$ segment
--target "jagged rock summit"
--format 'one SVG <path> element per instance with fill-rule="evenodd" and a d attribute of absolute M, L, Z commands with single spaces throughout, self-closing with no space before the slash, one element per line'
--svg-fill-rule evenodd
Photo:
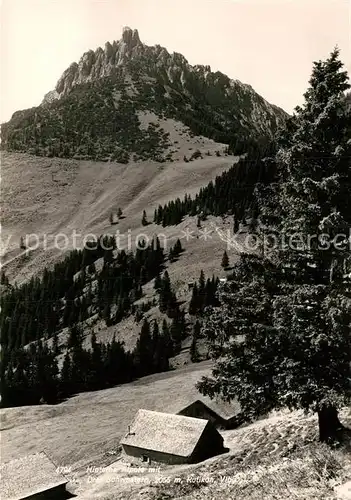
<path fill-rule="evenodd" d="M 139 34 L 137 29 L 134 29 L 134 30 L 129 27 L 124 27 L 123 30 L 122 39 L 130 49 L 137 45 L 141 43 L 140 41 Z"/>
<path fill-rule="evenodd" d="M 191 66 L 182 54 L 175 52 L 170 54 L 167 49 L 159 45 L 147 46 L 141 42 L 138 30 L 124 26 L 121 39 L 112 43 L 106 42 L 104 49 L 99 46 L 95 51 L 90 50 L 83 55 L 78 63 L 74 62 L 68 67 L 58 81 L 54 91 L 47 94 L 51 102 L 54 97 L 58 98 L 66 94 L 76 85 L 111 75 L 117 67 L 127 67 L 132 63 L 138 60 L 143 64 L 142 68 L 145 73 L 152 72 L 158 69 L 160 73 L 165 71 L 170 82 L 175 82 L 178 78 L 179 82 L 185 84 L 188 77 L 201 77 L 210 84 L 219 83 L 222 79 L 228 88 L 228 93 L 230 88 L 240 87 L 251 93 L 255 93 L 251 86 L 229 78 L 220 72 L 212 73 L 210 65 L 197 65 Z M 280 108 L 273 106 L 276 110 Z"/>
<path fill-rule="evenodd" d="M 54 96 L 58 98 L 68 93 L 72 88 L 75 85 L 105 77 L 110 75 L 116 67 L 121 66 L 142 53 L 144 47 L 140 40 L 138 31 L 125 26 L 121 40 L 111 43 L 107 41 L 103 50 L 100 46 L 95 51 L 91 50 L 83 54 L 78 64 L 74 62 L 65 71 L 57 83 L 54 94 L 50 94 L 50 99 Z M 44 103 L 48 100 L 44 98 Z"/>
<path fill-rule="evenodd" d="M 125 27 L 121 39 L 84 53 L 79 61 L 71 64 L 60 77 L 54 90 L 47 93 L 39 107 L 15 113 L 10 121 L 3 126 L 3 148 L 14 151 L 22 151 L 37 155 L 112 161 L 128 162 L 130 155 L 137 153 L 138 158 L 164 161 L 168 153 L 164 154 L 167 141 L 164 132 L 160 127 L 160 120 L 176 120 L 189 128 L 191 134 L 204 136 L 217 142 L 231 145 L 231 149 L 237 154 L 244 153 L 252 142 L 270 140 L 278 126 L 288 115 L 281 109 L 269 103 L 254 91 L 251 86 L 232 79 L 220 72 L 212 72 L 209 65 L 190 65 L 184 56 L 176 52 L 170 53 L 161 45 L 149 46 L 142 43 L 137 30 Z M 154 117 L 145 127 L 139 117 L 146 114 Z"/>

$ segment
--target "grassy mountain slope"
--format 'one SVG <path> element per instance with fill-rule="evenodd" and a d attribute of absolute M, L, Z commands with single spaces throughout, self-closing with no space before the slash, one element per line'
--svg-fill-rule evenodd
<path fill-rule="evenodd" d="M 181 228 L 162 228 L 152 224 L 144 228 L 141 223 L 142 213 L 145 208 L 150 222 L 152 221 L 155 207 L 179 196 L 183 198 L 186 193 L 195 194 L 201 187 L 232 166 L 237 158 L 223 153 L 225 146 L 200 136 L 190 137 L 188 129 L 178 122 L 165 121 L 171 137 L 179 137 L 179 152 L 176 161 L 161 164 L 157 162 L 133 163 L 129 165 L 72 160 L 39 158 L 31 155 L 3 152 L 2 156 L 3 190 L 2 245 L 3 263 L 11 262 L 4 267 L 9 277 L 21 281 L 43 270 L 45 266 L 60 258 L 62 252 L 52 249 L 55 235 L 63 233 L 69 237 L 69 245 L 68 250 L 72 248 L 72 234 L 74 230 L 82 236 L 76 240 L 79 246 L 82 242 L 82 238 L 89 233 L 99 235 L 105 233 L 115 234 L 118 229 L 125 239 L 120 242 L 127 245 L 128 230 L 132 230 L 133 242 L 138 233 L 156 234 L 162 233 L 173 238 L 182 236 Z M 28 259 L 20 259 L 19 241 L 21 236 L 36 233 L 43 244 L 45 234 L 47 242 L 45 251 L 39 249 L 30 253 Z M 125 217 L 116 225 L 111 226 L 109 218 L 111 211 L 116 212 L 119 206 L 123 211 Z M 183 162 L 184 153 L 189 157 L 198 149 L 203 153 L 203 157 L 190 162 Z M 219 158 L 214 152 L 218 150 L 222 152 Z M 205 155 L 210 150 L 211 156 Z"/>
<path fill-rule="evenodd" d="M 121 245 L 127 246 L 129 235 L 134 249 L 136 237 L 141 234 L 148 236 L 158 235 L 166 251 L 180 237 L 184 252 L 178 261 L 165 263 L 177 296 L 186 309 L 192 294 L 188 289 L 188 282 L 198 280 L 201 268 L 207 277 L 225 274 L 219 265 L 226 245 L 215 232 L 205 242 L 194 217 L 187 217 L 179 226 L 163 228 L 152 223 L 144 227 L 141 222 L 143 209 L 146 209 L 148 219 L 152 221 L 155 207 L 177 196 L 183 198 L 185 193 L 194 194 L 204 185 L 236 162 L 237 158 L 223 153 L 225 146 L 199 136 L 190 137 L 187 129 L 177 122 L 164 120 L 170 135 L 179 139 L 179 159 L 174 162 L 162 164 L 155 162 L 135 163 L 128 165 L 74 160 L 38 158 L 31 155 L 3 152 L 4 189 L 3 194 L 3 232 L 2 236 L 4 269 L 11 282 L 23 282 L 36 275 L 40 275 L 45 268 L 62 259 L 66 251 L 53 248 L 56 235 L 61 234 L 58 240 L 62 242 L 64 235 L 68 238 L 67 252 L 73 248 L 73 231 L 82 236 L 77 238 L 78 248 L 82 243 L 82 237 L 91 233 L 96 235 L 121 232 Z M 123 340 L 127 348 L 133 350 L 141 325 L 132 314 L 114 326 L 107 326 L 103 320 L 93 316 L 84 325 L 84 347 L 90 347 L 90 337 L 93 330 L 96 334 L 97 340 L 106 343 L 115 335 L 117 340 Z M 34 233 L 38 236 L 40 243 L 38 248 L 23 256 L 19 247 L 20 237 Z M 209 217 L 201 229 L 213 230 L 212 224 L 226 231 L 232 227 L 232 220 Z M 146 302 L 157 298 L 151 281 L 143 290 L 143 297 L 137 303 Z M 118 207 L 122 208 L 125 217 L 112 227 L 108 219 L 111 211 L 116 212 Z M 162 321 L 163 316 L 156 305 L 144 314 L 147 319 Z M 182 160 L 184 153 L 189 157 L 198 148 L 204 157 L 187 163 Z M 189 357 L 189 344 L 184 353 L 174 364 L 184 363 Z M 67 328 L 59 332 L 59 343 L 63 345 L 67 339 Z M 193 232 L 187 242 L 185 235 L 187 230 Z M 237 258 L 235 254 L 230 254 L 231 264 Z M 220 151 L 221 156 L 216 156 L 215 151 Z M 144 120 L 148 120 L 150 115 L 145 115 Z M 96 262 L 97 267 L 102 263 Z"/>

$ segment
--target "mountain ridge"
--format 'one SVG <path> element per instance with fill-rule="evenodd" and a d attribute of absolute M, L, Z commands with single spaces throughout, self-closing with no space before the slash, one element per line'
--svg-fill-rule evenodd
<path fill-rule="evenodd" d="M 229 77 L 220 71 L 212 72 L 210 65 L 190 64 L 183 54 L 176 52 L 171 53 L 165 48 L 160 45 L 148 46 L 141 42 L 138 30 L 124 27 L 121 40 L 105 43 L 105 48 L 99 47 L 94 51 L 90 50 L 84 53 L 78 62 L 73 62 L 63 73 L 56 85 L 54 91 L 56 98 L 60 98 L 70 92 L 75 85 L 108 76 L 113 72 L 114 68 L 128 64 L 132 59 L 148 59 L 157 67 L 165 66 L 169 80 L 173 83 L 178 76 L 183 85 L 186 79 L 186 72 L 193 72 L 211 84 L 216 83 L 216 79 L 223 79 L 228 86 L 234 88 L 238 86 L 253 94 L 257 94 L 251 85 Z M 289 115 L 278 106 L 269 103 L 263 97 L 259 96 L 270 106 L 283 116 Z"/>
<path fill-rule="evenodd" d="M 56 156 L 68 158 L 129 162 L 132 154 L 137 154 L 140 159 L 150 159 L 158 161 L 171 161 L 173 157 L 168 148 L 171 144 L 157 122 L 140 131 L 139 111 L 154 112 L 159 118 L 174 119 L 184 123 L 194 135 L 201 135 L 228 145 L 237 154 L 244 153 L 253 142 L 270 140 L 289 115 L 278 107 L 270 104 L 248 85 L 232 79 L 220 72 L 212 72 L 210 66 L 197 65 L 191 66 L 183 55 L 176 52 L 171 54 L 159 44 L 151 47 L 141 43 L 137 29 L 124 28 L 121 40 L 106 43 L 105 47 L 85 52 L 79 61 L 71 64 L 63 73 L 54 89 L 46 94 L 40 106 L 14 113 L 10 121 L 2 126 L 3 148 L 12 151 L 27 152 L 41 156 Z"/>
<path fill-rule="evenodd" d="M 63 95 L 69 92 L 73 86 L 97 78 L 108 76 L 108 71 L 119 65 L 125 64 L 131 59 L 139 56 L 153 56 L 157 59 L 156 63 L 160 65 L 166 61 L 185 66 L 185 65 L 208 78 L 210 74 L 215 74 L 225 76 L 221 71 L 212 72 L 210 65 L 190 65 L 185 56 L 177 52 L 169 53 L 167 49 L 158 44 L 152 46 L 148 46 L 142 43 L 140 39 L 138 30 L 124 27 L 121 40 L 105 43 L 105 49 L 99 47 L 95 50 L 87 50 L 81 57 L 78 63 L 74 62 L 63 72 L 56 85 L 54 91 L 58 98 Z M 227 77 L 231 82 L 237 83 L 254 92 L 253 86 Z M 279 106 L 271 105 L 279 109 Z M 105 66 L 102 65 L 104 59 Z M 100 74 L 97 70 L 101 69 Z M 74 76 L 78 77 L 75 81 Z M 46 102 L 45 96 L 43 102 Z"/>

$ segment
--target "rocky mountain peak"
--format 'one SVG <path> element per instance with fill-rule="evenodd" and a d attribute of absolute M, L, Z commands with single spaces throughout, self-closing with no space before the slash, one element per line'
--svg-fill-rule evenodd
<path fill-rule="evenodd" d="M 122 41 L 131 49 L 140 44 L 141 44 L 141 42 L 139 36 L 138 30 L 134 29 L 134 30 L 129 27 L 124 27 L 123 30 L 122 37 Z"/>
<path fill-rule="evenodd" d="M 95 80 L 108 76 L 113 72 L 113 68 L 123 66 L 145 52 L 146 47 L 140 40 L 138 30 L 124 27 L 121 39 L 112 43 L 106 42 L 104 48 L 98 47 L 95 51 L 91 50 L 84 53 L 78 63 L 72 63 L 64 72 L 57 83 L 54 94 L 50 93 L 50 97 L 54 95 L 58 98 L 69 93 L 75 85 Z M 45 96 L 43 103 L 47 103 L 48 101 Z"/>
<path fill-rule="evenodd" d="M 55 90 L 47 93 L 42 104 L 34 111 L 29 110 L 19 115 L 6 127 L 3 136 L 8 148 L 14 150 L 26 150 L 39 154 L 58 156 L 100 159 L 112 158 L 127 162 L 130 155 L 148 151 L 149 157 L 159 157 L 154 153 L 162 150 L 163 136 L 150 125 L 146 130 L 141 129 L 140 113 L 153 113 L 157 117 L 177 120 L 190 128 L 191 133 L 204 136 L 221 143 L 234 144 L 236 152 L 241 151 L 254 140 L 265 140 L 273 135 L 279 123 L 288 117 L 284 111 L 268 103 L 248 85 L 232 79 L 218 71 L 212 72 L 209 65 L 191 65 L 183 55 L 177 52 L 170 53 L 161 45 L 149 46 L 141 42 L 137 30 L 125 27 L 120 39 L 84 53 L 78 62 L 70 65 L 58 81 Z M 42 135 L 40 143 L 36 142 L 38 120 L 41 125 Z"/>

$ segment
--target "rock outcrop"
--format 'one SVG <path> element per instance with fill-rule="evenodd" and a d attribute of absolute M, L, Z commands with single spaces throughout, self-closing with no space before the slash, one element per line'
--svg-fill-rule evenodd
<path fill-rule="evenodd" d="M 231 146 L 231 150 L 238 154 L 245 152 L 253 142 L 270 140 L 279 126 L 288 116 L 283 110 L 269 103 L 254 91 L 251 86 L 232 79 L 220 72 L 212 72 L 209 65 L 190 65 L 181 53 L 170 53 L 161 45 L 149 46 L 142 43 L 137 30 L 125 28 L 120 40 L 84 53 L 78 62 L 72 63 L 64 72 L 58 81 L 55 89 L 47 93 L 39 107 L 15 113 L 10 121 L 2 127 L 2 148 L 14 151 L 23 151 L 38 155 L 126 161 L 133 152 L 144 158 L 161 158 L 166 142 L 164 133 L 152 124 L 145 132 L 140 130 L 139 113 L 150 112 L 161 119 L 175 119 L 188 127 L 193 134 L 200 135 Z"/>

